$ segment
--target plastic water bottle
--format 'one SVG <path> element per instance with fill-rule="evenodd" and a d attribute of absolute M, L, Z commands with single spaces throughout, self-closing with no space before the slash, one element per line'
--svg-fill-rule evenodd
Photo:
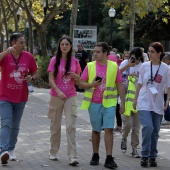
<path fill-rule="evenodd" d="M 32 84 L 30 82 L 26 84 L 28 84 L 29 93 L 30 91 L 31 93 L 34 92 Z"/>

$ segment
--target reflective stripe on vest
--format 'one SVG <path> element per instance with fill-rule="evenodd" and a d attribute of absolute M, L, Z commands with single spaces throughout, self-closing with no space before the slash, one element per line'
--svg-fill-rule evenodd
<path fill-rule="evenodd" d="M 131 112 L 136 113 L 137 113 L 137 111 L 133 109 L 133 102 L 135 95 L 136 88 L 135 85 L 135 78 L 131 76 L 128 76 L 129 83 L 126 96 L 125 103 L 125 108 L 124 115 L 129 116 L 131 115 Z"/>
<path fill-rule="evenodd" d="M 117 102 L 117 97 L 118 99 L 116 84 L 115 84 L 118 67 L 116 63 L 108 60 L 107 63 L 106 80 L 106 87 L 103 94 L 103 98 L 102 103 L 105 108 L 111 107 L 112 106 L 116 106 Z M 94 88 L 90 88 L 92 89 L 86 89 L 84 94 L 84 98 L 82 102 L 81 108 L 84 109 L 88 109 L 90 105 L 94 90 Z M 92 82 L 96 76 L 96 61 L 94 61 L 87 64 L 88 69 L 88 73 L 89 77 L 88 83 L 92 83 Z"/>

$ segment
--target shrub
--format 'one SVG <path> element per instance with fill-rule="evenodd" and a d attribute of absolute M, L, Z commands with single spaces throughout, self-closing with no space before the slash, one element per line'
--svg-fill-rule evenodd
<path fill-rule="evenodd" d="M 36 63 L 37 61 L 39 75 L 42 80 L 48 83 L 48 74 L 47 69 L 50 62 L 51 58 L 47 56 L 48 57 L 44 57 L 42 56 L 36 55 L 35 57 Z"/>

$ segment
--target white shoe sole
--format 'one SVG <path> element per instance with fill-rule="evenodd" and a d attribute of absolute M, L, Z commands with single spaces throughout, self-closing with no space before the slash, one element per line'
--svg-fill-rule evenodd
<path fill-rule="evenodd" d="M 121 149 L 122 153 L 126 153 L 126 150 L 122 150 Z"/>
<path fill-rule="evenodd" d="M 74 161 L 68 164 L 74 166 L 80 163 L 77 162 L 79 161 L 74 160 L 76 161 Z"/>
<path fill-rule="evenodd" d="M 58 158 L 48 158 L 53 161 L 58 161 Z"/>

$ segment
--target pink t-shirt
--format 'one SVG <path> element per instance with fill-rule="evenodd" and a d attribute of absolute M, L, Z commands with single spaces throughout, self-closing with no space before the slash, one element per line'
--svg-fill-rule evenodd
<path fill-rule="evenodd" d="M 120 65 L 123 60 L 122 59 L 118 59 L 117 62 L 118 66 L 120 66 Z"/>
<path fill-rule="evenodd" d="M 113 54 L 109 54 L 108 56 L 108 60 L 112 61 L 117 63 L 117 57 Z"/>
<path fill-rule="evenodd" d="M 23 79 L 25 78 L 25 74 L 34 74 L 37 70 L 38 69 L 34 58 L 31 53 L 24 51 L 20 54 L 19 59 L 15 61 L 15 60 L 12 54 L 9 54 L 4 57 L 0 62 L 1 70 L 2 77 L 0 83 L 1 88 L 0 89 L 0 100 L 3 100 L 15 103 L 26 102 L 28 99 L 28 89 L 27 82 Z"/>
<path fill-rule="evenodd" d="M 65 76 L 65 70 L 66 60 L 65 60 L 61 58 L 60 63 L 60 67 L 59 65 L 58 71 L 57 78 L 56 76 L 55 82 L 57 86 L 66 96 L 68 98 L 72 97 L 77 95 L 75 87 L 75 80 L 69 76 L 69 74 Z M 75 72 L 73 73 L 80 74 L 81 72 L 81 68 L 78 60 L 74 57 L 72 57 L 71 62 L 70 72 Z M 50 62 L 48 69 L 48 72 L 54 72 L 54 66 L 56 62 L 56 57 L 53 57 Z M 58 96 L 56 92 L 55 92 L 53 88 L 51 88 L 50 93 L 53 96 Z"/>
<path fill-rule="evenodd" d="M 92 102 L 97 103 L 102 103 L 103 93 L 105 89 L 106 83 L 106 77 L 107 65 L 100 65 L 97 61 L 96 64 L 96 76 L 98 76 L 102 78 L 102 83 L 101 85 L 96 87 L 93 94 L 92 101 Z M 81 76 L 81 80 L 88 81 L 89 77 L 88 76 L 88 67 L 86 66 Z M 116 79 L 116 83 L 121 82 L 122 82 L 122 78 L 119 68 L 118 69 Z"/>

